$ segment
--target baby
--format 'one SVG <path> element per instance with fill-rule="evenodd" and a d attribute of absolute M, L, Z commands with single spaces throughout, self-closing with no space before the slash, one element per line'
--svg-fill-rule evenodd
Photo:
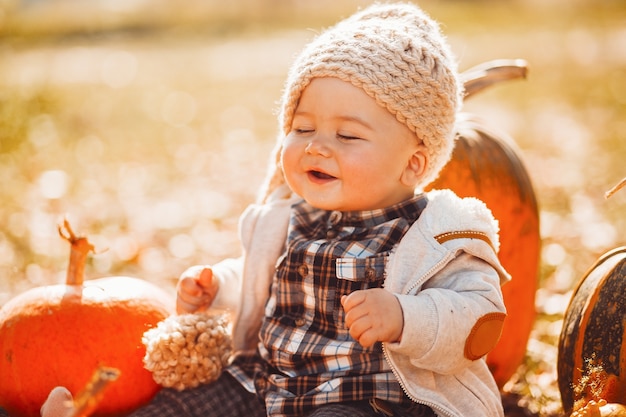
<path fill-rule="evenodd" d="M 498 226 L 490 211 L 477 199 L 461 199 L 448 190 L 422 192 L 449 160 L 454 143 L 454 126 L 463 93 L 452 54 L 436 23 L 414 4 L 373 4 L 322 33 L 303 50 L 289 72 L 281 105 L 279 138 L 275 160 L 259 202 L 250 206 L 239 219 L 243 256 L 210 266 L 194 266 L 181 275 L 177 290 L 177 312 L 192 313 L 211 308 L 228 308 L 234 312 L 233 341 L 236 354 L 216 381 L 183 391 L 164 388 L 150 403 L 136 411 L 133 416 L 423 416 L 503 416 L 500 394 L 484 358 L 498 340 L 505 314 L 500 286 L 510 278 L 498 261 Z M 61 416 L 48 411 L 53 399 L 42 409 L 44 417 Z"/>

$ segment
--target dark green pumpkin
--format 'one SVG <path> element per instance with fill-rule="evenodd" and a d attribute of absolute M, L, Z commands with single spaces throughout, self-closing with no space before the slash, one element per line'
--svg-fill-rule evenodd
<path fill-rule="evenodd" d="M 604 399 L 608 402 L 626 404 L 626 345 L 625 341 L 626 317 L 626 247 L 620 247 L 603 254 L 577 284 L 564 316 L 564 321 L 559 341 L 557 365 L 558 381 L 563 407 L 567 413 L 590 400 Z"/>

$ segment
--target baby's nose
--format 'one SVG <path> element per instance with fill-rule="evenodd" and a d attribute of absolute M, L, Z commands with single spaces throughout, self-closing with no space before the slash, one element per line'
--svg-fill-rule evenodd
<path fill-rule="evenodd" d="M 314 155 L 329 156 L 331 151 L 329 142 L 328 138 L 324 135 L 315 133 L 315 135 L 311 137 L 305 149 L 306 154 Z"/>

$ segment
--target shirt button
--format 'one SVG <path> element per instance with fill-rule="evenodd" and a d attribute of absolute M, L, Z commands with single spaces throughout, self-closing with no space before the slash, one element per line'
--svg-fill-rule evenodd
<path fill-rule="evenodd" d="M 297 318 L 299 319 L 295 319 L 294 324 L 298 327 L 304 326 L 306 323 L 305 319 L 301 318 Z"/>
<path fill-rule="evenodd" d="M 332 225 L 334 225 L 340 221 L 342 217 L 342 213 L 339 211 L 332 211 L 329 218 L 329 223 Z"/>
<path fill-rule="evenodd" d="M 332 239 L 336 237 L 338 234 L 339 233 L 335 230 L 328 230 L 326 234 L 326 236 L 328 239 Z"/>
<path fill-rule="evenodd" d="M 303 278 L 307 276 L 308 272 L 308 266 L 305 264 L 301 264 L 297 269 L 297 273 Z"/>
<path fill-rule="evenodd" d="M 376 273 L 375 269 L 371 268 L 366 268 L 365 273 L 365 278 L 369 280 L 371 280 L 375 278 L 376 277 Z"/>

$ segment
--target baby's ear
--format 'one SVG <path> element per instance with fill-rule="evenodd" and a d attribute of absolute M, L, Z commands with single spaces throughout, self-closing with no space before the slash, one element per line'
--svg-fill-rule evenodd
<path fill-rule="evenodd" d="M 404 185 L 414 188 L 420 183 L 425 172 L 428 162 L 428 158 L 425 147 L 422 143 L 410 157 L 402 174 L 401 181 Z"/>

